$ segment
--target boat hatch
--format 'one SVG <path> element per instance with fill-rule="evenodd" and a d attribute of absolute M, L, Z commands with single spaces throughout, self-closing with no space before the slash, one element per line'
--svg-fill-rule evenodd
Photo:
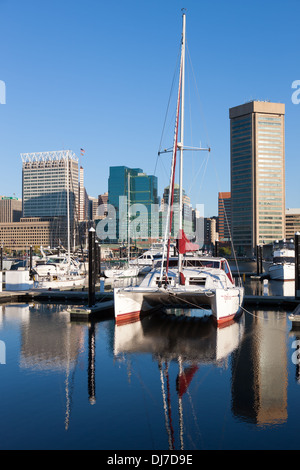
<path fill-rule="evenodd" d="M 189 285 L 200 285 L 205 286 L 206 280 L 206 278 L 195 277 L 191 277 L 190 279 L 189 277 Z"/>

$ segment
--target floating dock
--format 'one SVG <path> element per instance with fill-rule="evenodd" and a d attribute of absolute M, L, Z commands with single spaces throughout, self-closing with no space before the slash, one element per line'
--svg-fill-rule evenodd
<path fill-rule="evenodd" d="M 70 314 L 71 321 L 72 320 L 86 320 L 90 318 L 90 317 L 100 313 L 108 313 L 108 311 L 113 310 L 114 306 L 114 301 L 112 300 L 109 300 L 105 301 L 99 302 L 94 305 L 90 307 L 88 306 L 72 306 L 67 309 L 67 310 Z"/>
<path fill-rule="evenodd" d="M 55 290 L 50 290 L 40 291 L 32 289 L 27 291 L 5 291 L 0 292 L 0 304 L 16 302 L 17 303 L 40 302 L 69 303 L 69 311 L 72 319 L 80 320 L 87 319 L 91 317 L 102 317 L 113 316 L 114 300 L 114 296 L 113 291 L 99 292 L 95 292 L 95 304 L 92 306 L 88 306 L 88 292 L 80 290 L 69 290 L 65 291 Z M 245 295 L 244 300 L 244 306 L 269 307 L 295 309 L 294 313 L 288 316 L 292 322 L 294 326 L 300 324 L 300 299 L 293 296 L 279 296 L 257 295 Z"/>

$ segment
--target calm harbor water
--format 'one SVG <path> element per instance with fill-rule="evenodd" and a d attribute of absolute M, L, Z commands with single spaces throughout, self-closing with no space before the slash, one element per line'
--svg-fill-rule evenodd
<path fill-rule="evenodd" d="M 300 414 L 300 375 L 296 357 L 296 341 L 300 341 L 300 332 L 293 331 L 286 311 L 247 308 L 237 323 L 217 330 L 209 317 L 204 319 L 182 318 L 171 314 L 145 318 L 142 322 L 116 327 L 113 318 L 89 323 L 71 322 L 66 305 L 30 304 L 0 305 L 0 338 L 1 342 L 0 369 L 0 449 L 81 449 L 136 450 L 267 449 L 299 449 L 298 426 Z M 259 283 L 249 281 L 245 292 L 250 293 Z"/>

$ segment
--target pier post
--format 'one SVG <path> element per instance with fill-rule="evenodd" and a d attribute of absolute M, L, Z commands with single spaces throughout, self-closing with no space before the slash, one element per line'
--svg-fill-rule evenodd
<path fill-rule="evenodd" d="M 260 274 L 264 273 L 263 272 L 263 245 L 260 245 L 259 249 L 260 247 Z"/>
<path fill-rule="evenodd" d="M 89 279 L 88 284 L 89 282 L 88 289 L 88 306 L 90 307 L 94 305 L 95 305 L 95 230 L 92 226 L 89 231 Z"/>
<path fill-rule="evenodd" d="M 300 298 L 300 232 L 296 232 L 295 235 L 295 298 L 298 299 Z"/>
<path fill-rule="evenodd" d="M 218 257 L 219 255 L 219 243 L 217 239 L 215 242 L 215 257 Z"/>
<path fill-rule="evenodd" d="M 99 245 L 99 277 L 101 277 L 101 246 L 99 243 L 98 247 Z"/>
<path fill-rule="evenodd" d="M 32 259 L 33 254 L 32 249 L 32 244 L 30 247 L 29 263 L 29 269 L 31 273 L 31 271 L 33 266 Z"/>
<path fill-rule="evenodd" d="M 262 247 L 261 245 L 257 245 L 256 248 L 257 267 L 257 275 L 263 274 L 262 273 Z"/>
<path fill-rule="evenodd" d="M 98 274 L 99 266 L 98 249 L 98 240 L 95 240 L 95 256 L 94 254 L 95 258 L 95 281 L 97 284 Z"/>

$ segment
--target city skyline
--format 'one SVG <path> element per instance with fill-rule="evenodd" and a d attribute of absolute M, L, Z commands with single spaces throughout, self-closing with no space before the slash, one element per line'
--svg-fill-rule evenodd
<path fill-rule="evenodd" d="M 185 2 L 171 1 L 146 3 L 117 1 L 110 5 L 100 1 L 86 4 L 53 1 L 50 8 L 33 1 L 26 5 L 21 2 L 0 2 L 1 15 L 4 19 L 0 34 L 2 44 L 0 80 L 7 86 L 5 104 L 0 104 L 0 119 L 2 130 L 0 153 L 7 175 L 1 179 L 1 194 L 22 196 L 20 154 L 59 149 L 71 149 L 79 156 L 81 147 L 86 150 L 79 163 L 85 168 L 85 184 L 88 194 L 96 197 L 107 191 L 109 165 L 126 165 L 133 168 L 141 166 L 147 174 L 155 174 L 159 180 L 159 196 L 168 184 L 169 174 L 168 157 L 157 165 L 157 154 L 169 92 L 178 51 L 174 45 L 179 44 L 181 25 L 181 7 L 187 8 L 187 41 L 201 100 L 201 108 L 204 118 L 199 138 L 203 146 L 210 145 L 212 150 L 203 185 L 199 172 L 199 157 L 186 157 L 184 185 L 193 205 L 204 204 L 206 216 L 217 215 L 218 192 L 230 191 L 230 134 L 229 109 L 253 99 L 284 103 L 286 107 L 286 207 L 300 207 L 300 196 L 297 189 L 298 151 L 297 133 L 300 122 L 300 105 L 292 101 L 295 80 L 300 79 L 296 57 L 299 32 L 297 21 L 300 10 L 299 2 L 290 0 L 283 5 L 280 1 L 251 2 L 245 17 L 245 3 L 232 2 L 196 5 L 190 1 Z M 49 19 L 46 24 L 43 20 L 46 14 Z M 70 28 L 64 28 L 68 19 Z M 193 182 L 193 175 L 200 178 Z"/>

